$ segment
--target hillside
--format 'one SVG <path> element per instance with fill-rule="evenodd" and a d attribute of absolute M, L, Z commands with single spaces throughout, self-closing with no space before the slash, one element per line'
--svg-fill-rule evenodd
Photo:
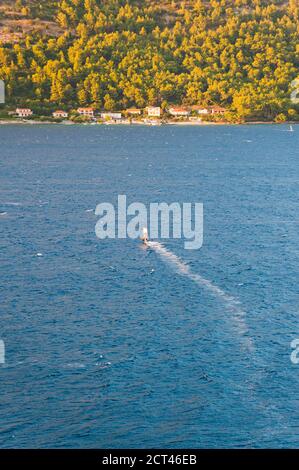
<path fill-rule="evenodd" d="M 291 81 L 299 75 L 299 0 L 280 1 L 248 0 L 173 1 L 77 0 L 48 1 L 4 0 L 0 7 L 0 75 L 6 82 L 8 94 L 8 105 L 27 105 L 44 114 L 59 106 L 71 109 L 81 105 L 92 105 L 100 109 L 113 110 L 132 106 L 143 107 L 149 104 L 158 104 L 165 108 L 171 103 L 196 104 L 217 104 L 229 107 L 229 120 L 288 118 L 298 119 L 298 108 L 290 102 Z"/>

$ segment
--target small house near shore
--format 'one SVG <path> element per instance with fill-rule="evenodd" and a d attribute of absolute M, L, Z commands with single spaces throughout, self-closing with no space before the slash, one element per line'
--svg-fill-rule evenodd
<path fill-rule="evenodd" d="M 141 110 L 136 108 L 128 108 L 130 109 L 126 109 L 126 113 L 130 115 L 135 115 L 133 116 L 141 115 Z"/>
<path fill-rule="evenodd" d="M 52 113 L 53 117 L 54 118 L 59 119 L 68 118 L 68 113 L 65 111 L 57 110 L 59 111 L 56 111 Z"/>
<path fill-rule="evenodd" d="M 192 106 L 191 107 L 192 111 L 196 112 L 197 114 L 204 115 L 219 115 L 223 114 L 227 111 L 226 108 L 220 106 L 214 105 L 216 106 L 208 106 L 198 105 L 194 105 Z"/>
<path fill-rule="evenodd" d="M 176 117 L 186 117 L 190 115 L 190 112 L 188 108 L 184 107 L 177 106 L 173 106 L 169 108 L 169 114 Z"/>
<path fill-rule="evenodd" d="M 210 113 L 213 115 L 221 115 L 225 113 L 227 111 L 226 108 L 225 108 L 218 106 L 211 106 L 210 109 Z"/>
<path fill-rule="evenodd" d="M 206 115 L 210 113 L 209 108 L 201 105 L 195 105 L 191 107 L 192 111 L 196 112 L 198 114 L 202 115 Z"/>
<path fill-rule="evenodd" d="M 88 108 L 78 108 L 77 111 L 79 115 L 88 117 L 93 118 L 94 116 L 94 109 L 90 107 L 86 107 Z"/>
<path fill-rule="evenodd" d="M 146 108 L 147 113 L 149 117 L 160 117 L 161 115 L 161 109 L 160 107 L 156 107 L 150 106 Z"/>
<path fill-rule="evenodd" d="M 121 120 L 122 118 L 122 113 L 120 112 L 102 112 L 101 114 L 101 118 L 104 120 L 115 120 L 113 121 Z"/>
<path fill-rule="evenodd" d="M 29 117 L 33 115 L 33 111 L 31 109 L 27 108 L 17 108 L 16 110 L 16 115 L 17 113 L 18 117 L 20 117 L 24 118 Z"/>

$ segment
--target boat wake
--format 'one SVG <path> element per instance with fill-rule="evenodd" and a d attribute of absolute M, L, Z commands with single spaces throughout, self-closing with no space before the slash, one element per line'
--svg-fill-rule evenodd
<path fill-rule="evenodd" d="M 148 246 L 161 256 L 160 257 L 164 260 L 179 274 L 186 277 L 198 285 L 199 287 L 204 288 L 213 294 L 217 298 L 221 300 L 226 306 L 227 310 L 231 313 L 233 322 L 233 327 L 242 338 L 242 342 L 245 347 L 250 350 L 254 349 L 253 341 L 248 335 L 249 330 L 245 318 L 246 314 L 242 307 L 241 302 L 234 297 L 228 294 L 215 284 L 198 274 L 192 272 L 190 268 L 186 263 L 160 243 L 158 242 L 149 241 Z"/>

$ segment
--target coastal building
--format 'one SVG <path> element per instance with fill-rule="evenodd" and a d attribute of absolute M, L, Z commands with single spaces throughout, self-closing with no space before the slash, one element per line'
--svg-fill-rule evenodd
<path fill-rule="evenodd" d="M 194 111 L 198 114 L 202 115 L 206 115 L 210 113 L 209 108 L 207 107 L 201 106 L 203 105 L 195 105 L 191 107 L 192 111 Z"/>
<path fill-rule="evenodd" d="M 150 106 L 146 108 L 148 116 L 151 117 L 160 117 L 161 115 L 161 109 L 160 107 L 156 107 Z"/>
<path fill-rule="evenodd" d="M 121 120 L 122 118 L 122 113 L 120 112 L 102 112 L 101 114 L 101 118 L 105 120 L 115 120 L 113 121 Z"/>
<path fill-rule="evenodd" d="M 130 108 L 126 110 L 126 113 L 132 115 L 141 115 L 141 110 L 136 108 Z"/>
<path fill-rule="evenodd" d="M 77 111 L 79 115 L 88 117 L 93 118 L 94 116 L 94 109 L 89 107 L 85 108 L 78 108 Z"/>
<path fill-rule="evenodd" d="M 174 106 L 169 108 L 169 114 L 176 117 L 186 117 L 190 115 L 190 110 L 189 112 L 188 108 L 182 107 Z"/>
<path fill-rule="evenodd" d="M 24 118 L 32 116 L 33 114 L 32 110 L 28 108 L 17 108 L 16 111 L 16 115 L 17 113 L 18 117 L 20 117 Z"/>
<path fill-rule="evenodd" d="M 218 115 L 224 114 L 227 111 L 226 108 L 225 108 L 218 106 L 211 106 L 210 109 L 210 113 L 213 115 L 217 114 Z"/>
<path fill-rule="evenodd" d="M 68 113 L 64 111 L 59 110 L 52 113 L 52 114 L 54 118 L 68 118 Z"/>

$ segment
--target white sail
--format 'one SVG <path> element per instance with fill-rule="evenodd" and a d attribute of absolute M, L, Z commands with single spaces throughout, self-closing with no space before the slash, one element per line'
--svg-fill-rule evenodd
<path fill-rule="evenodd" d="M 145 243 L 147 243 L 149 239 L 148 234 L 148 230 L 145 226 L 142 230 L 141 240 Z"/>

